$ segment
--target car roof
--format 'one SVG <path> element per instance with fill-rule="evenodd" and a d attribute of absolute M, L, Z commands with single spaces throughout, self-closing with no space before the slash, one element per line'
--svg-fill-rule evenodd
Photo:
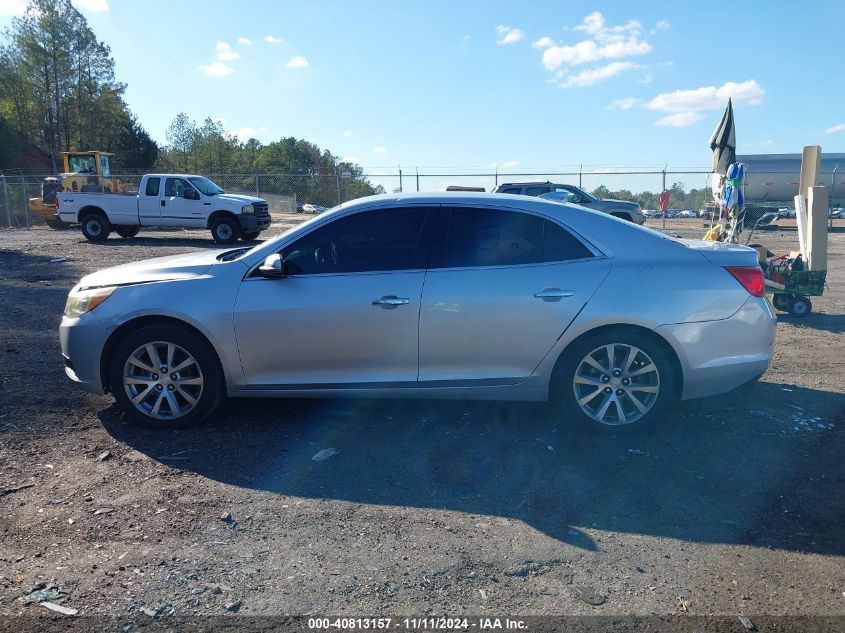
<path fill-rule="evenodd" d="M 565 186 L 576 186 L 571 184 L 563 183 L 556 183 L 548 180 L 546 181 L 536 181 L 514 182 L 510 182 L 502 183 L 497 187 L 512 186 L 521 186 L 542 185 Z"/>

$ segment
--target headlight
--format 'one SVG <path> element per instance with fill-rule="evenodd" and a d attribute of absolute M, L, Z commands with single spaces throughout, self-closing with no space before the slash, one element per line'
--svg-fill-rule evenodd
<path fill-rule="evenodd" d="M 106 287 L 74 292 L 69 293 L 64 312 L 64 316 L 70 318 L 77 318 L 92 310 L 110 296 L 116 289 L 116 287 Z"/>
<path fill-rule="evenodd" d="M 254 208 L 251 204 L 249 205 L 244 205 L 242 208 L 242 214 L 253 214 L 254 212 Z"/>

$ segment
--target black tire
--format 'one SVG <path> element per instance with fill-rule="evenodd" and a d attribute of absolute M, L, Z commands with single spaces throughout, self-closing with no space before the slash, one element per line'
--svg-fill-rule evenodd
<path fill-rule="evenodd" d="M 61 230 L 69 227 L 71 225 L 63 221 L 57 217 L 50 218 L 45 218 L 45 222 L 48 227 L 55 230 Z"/>
<path fill-rule="evenodd" d="M 139 226 L 116 226 L 115 230 L 119 236 L 128 239 L 133 238 L 139 234 L 140 228 Z"/>
<path fill-rule="evenodd" d="M 243 241 L 251 241 L 256 239 L 260 235 L 260 231 L 253 231 L 249 232 L 243 232 L 239 238 Z"/>
<path fill-rule="evenodd" d="M 790 295 L 777 293 L 772 296 L 772 302 L 775 308 L 780 311 L 784 312 L 788 312 L 791 306 L 792 298 Z"/>
<path fill-rule="evenodd" d="M 82 217 L 81 223 L 82 233 L 89 241 L 95 242 L 104 241 L 109 237 L 112 227 L 105 215 L 100 212 L 91 212 Z"/>
<path fill-rule="evenodd" d="M 162 429 L 179 428 L 200 422 L 213 412 L 219 404 L 226 388 L 216 352 L 204 339 L 186 328 L 164 324 L 147 326 L 131 333 L 117 345 L 109 360 L 108 375 L 111 392 L 121 409 L 129 415 L 147 426 Z M 166 409 L 172 417 L 155 417 L 135 406 L 132 402 L 123 381 L 125 367 L 129 358 L 136 350 L 150 343 L 174 344 L 195 359 L 198 371 L 191 373 L 189 378 L 197 375 L 203 380 L 199 392 L 193 386 L 192 397 L 198 395 L 197 401 L 190 410 L 180 415 L 174 416 L 169 404 L 165 404 L 169 397 L 159 406 L 162 413 Z M 167 380 L 167 385 L 155 384 L 155 390 L 150 389 L 148 397 L 140 401 L 142 407 L 153 409 L 158 393 L 164 393 L 166 387 L 170 390 L 172 376 L 153 374 L 148 377 L 158 376 L 163 380 Z M 188 402 L 183 396 L 178 396 L 179 405 L 186 406 Z M 186 358 L 177 352 L 174 362 Z M 145 369 L 132 369 L 146 375 Z M 165 347 L 157 346 L 158 350 L 164 353 Z M 176 390 L 170 391 L 177 397 Z M 172 380 L 174 388 L 177 383 Z"/>
<path fill-rule="evenodd" d="M 810 300 L 804 297 L 797 296 L 796 295 L 789 306 L 789 312 L 791 316 L 802 318 L 808 315 L 812 310 L 812 305 Z"/>
<path fill-rule="evenodd" d="M 601 433 L 638 432 L 655 425 L 676 402 L 679 377 L 675 360 L 665 346 L 658 343 L 653 338 L 635 330 L 624 328 L 614 328 L 581 338 L 565 349 L 553 373 L 550 395 L 565 417 L 577 429 Z M 614 345 L 615 362 L 605 375 L 597 370 L 594 378 L 603 384 L 606 376 L 607 387 L 596 386 L 599 391 L 593 391 L 590 384 L 575 384 L 576 373 L 588 356 L 606 346 Z M 629 361 L 631 371 L 648 368 L 647 358 L 657 369 L 628 379 L 628 383 L 623 385 L 624 375 L 617 376 L 612 370 Z M 599 399 L 594 407 L 591 400 L 584 403 L 598 417 L 606 399 L 611 401 L 606 408 L 605 421 L 599 421 L 583 410 L 576 397 L 576 389 L 582 399 L 594 393 Z M 631 386 L 658 389 L 655 397 Z M 642 414 L 630 399 L 634 398 L 648 409 Z M 639 349 L 643 354 L 636 353 L 634 358 L 626 358 L 633 347 Z M 613 408 L 616 420 L 608 419 Z M 603 367 L 612 364 L 598 361 Z M 605 360 L 610 352 L 604 352 Z M 610 395 L 605 389 L 611 389 Z"/>
<path fill-rule="evenodd" d="M 211 230 L 214 241 L 221 244 L 231 244 L 237 242 L 240 235 L 240 228 L 237 221 L 230 217 L 223 216 L 218 218 L 212 223 Z"/>

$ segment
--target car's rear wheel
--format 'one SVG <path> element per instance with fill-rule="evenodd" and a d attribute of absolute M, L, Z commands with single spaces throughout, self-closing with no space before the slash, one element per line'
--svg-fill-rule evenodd
<path fill-rule="evenodd" d="M 251 241 L 256 239 L 260 235 L 260 231 L 252 231 L 250 232 L 246 232 L 242 233 L 240 237 L 244 241 Z"/>
<path fill-rule="evenodd" d="M 582 428 L 601 432 L 630 431 L 650 426 L 660 419 L 676 399 L 677 370 L 669 351 L 650 337 L 636 331 L 620 328 L 585 337 L 566 349 L 553 378 L 553 389 L 567 418 Z"/>
<path fill-rule="evenodd" d="M 103 241 L 107 239 L 112 229 L 110 222 L 105 217 L 101 212 L 93 212 L 85 215 L 81 221 L 81 227 L 83 235 L 90 241 L 94 242 Z"/>
<path fill-rule="evenodd" d="M 221 399 L 224 383 L 216 354 L 209 344 L 198 335 L 185 328 L 169 325 L 151 325 L 133 332 L 117 345 L 109 364 L 109 382 L 113 396 L 123 410 L 144 424 L 159 428 L 177 428 L 201 421 L 215 409 Z"/>

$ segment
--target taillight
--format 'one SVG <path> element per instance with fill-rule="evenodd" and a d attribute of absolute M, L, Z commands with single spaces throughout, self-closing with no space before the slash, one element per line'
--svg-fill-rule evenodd
<path fill-rule="evenodd" d="M 740 266 L 726 266 L 725 268 L 752 296 L 760 297 L 764 297 L 765 285 L 763 271 L 759 266 L 750 267 Z"/>

